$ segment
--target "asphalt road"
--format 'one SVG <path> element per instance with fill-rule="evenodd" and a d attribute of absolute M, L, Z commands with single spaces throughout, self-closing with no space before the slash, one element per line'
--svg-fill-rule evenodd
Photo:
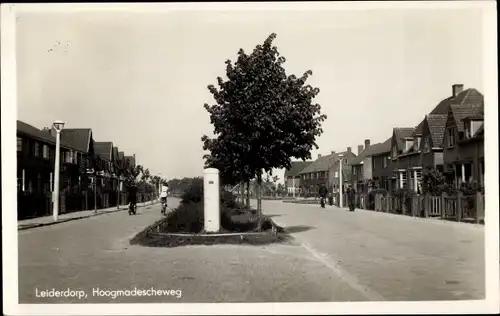
<path fill-rule="evenodd" d="M 451 222 L 360 210 L 353 212 L 335 207 L 321 209 L 319 205 L 305 205 L 286 203 L 275 201 L 265 201 L 262 206 L 266 213 L 272 215 L 275 222 L 289 230 L 296 239 L 316 257 L 327 265 L 353 287 L 364 291 L 371 298 L 391 301 L 452 300 L 485 299 L 485 291 L 484 226 L 471 224 Z"/>
<path fill-rule="evenodd" d="M 321 209 L 317 206 L 289 204 L 263 201 L 265 213 L 271 214 L 276 222 L 291 231 L 296 240 L 293 244 L 259 246 L 237 245 L 193 246 L 173 248 L 153 248 L 130 245 L 128 241 L 137 233 L 161 217 L 159 205 L 139 209 L 138 216 L 129 216 L 125 211 L 19 232 L 19 303 L 147 303 L 178 302 L 273 302 L 404 300 L 471 299 L 484 297 L 484 229 L 473 225 L 435 222 L 369 212 L 350 213 L 339 209 Z M 107 294 L 101 291 L 135 290 L 165 290 L 160 295 L 122 296 L 112 297 L 112 291 Z M 69 289 L 81 297 L 42 297 L 43 291 L 53 289 L 63 291 Z M 174 207 L 177 202 L 171 201 L 170 206 Z"/>

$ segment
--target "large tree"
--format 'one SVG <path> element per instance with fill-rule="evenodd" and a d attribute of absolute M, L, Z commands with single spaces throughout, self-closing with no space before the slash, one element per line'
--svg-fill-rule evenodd
<path fill-rule="evenodd" d="M 217 78 L 218 88 L 213 85 L 207 86 L 217 103 L 212 105 L 204 104 L 205 109 L 209 112 L 214 129 L 215 138 L 203 137 L 204 149 L 210 151 L 207 161 L 208 164 L 222 168 L 223 179 L 247 181 L 255 177 L 261 188 L 263 171 L 271 173 L 273 168 L 291 168 L 291 157 L 305 160 L 311 158 L 311 149 L 318 148 L 315 139 L 322 134 L 321 123 L 327 116 L 322 114 L 320 104 L 312 102 L 320 90 L 305 83 L 313 71 L 308 70 L 300 78 L 293 75 L 287 75 L 283 65 L 286 60 L 272 44 L 277 35 L 273 33 L 265 41 L 263 45 L 258 45 L 251 54 L 246 54 L 243 49 L 239 49 L 237 61 L 233 64 L 230 60 L 226 60 L 226 73 L 227 79 Z M 258 210 L 261 211 L 261 194 L 258 190 Z"/>

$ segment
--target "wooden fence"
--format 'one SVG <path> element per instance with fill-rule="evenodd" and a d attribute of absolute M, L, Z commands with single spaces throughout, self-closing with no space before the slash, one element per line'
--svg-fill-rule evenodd
<path fill-rule="evenodd" d="M 480 223 L 484 223 L 484 195 L 479 192 L 474 195 L 464 195 L 460 193 L 454 196 L 448 196 L 445 192 L 441 196 L 421 195 L 417 195 L 403 201 L 399 198 L 390 195 L 384 196 L 378 193 L 375 197 L 375 205 L 374 210 L 380 212 L 386 212 L 412 216 L 430 218 L 430 217 L 439 218 L 446 220 L 462 221 Z"/>

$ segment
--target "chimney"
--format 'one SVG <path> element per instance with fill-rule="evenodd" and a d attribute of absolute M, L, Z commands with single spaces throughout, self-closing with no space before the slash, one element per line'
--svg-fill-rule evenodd
<path fill-rule="evenodd" d="M 352 148 L 351 147 L 347 147 L 347 152 L 350 153 L 352 152 Z"/>
<path fill-rule="evenodd" d="M 452 89 L 453 97 L 455 97 L 460 93 L 464 90 L 463 89 L 464 85 L 462 84 L 454 84 L 453 86 L 452 84 Z"/>
<path fill-rule="evenodd" d="M 370 147 L 370 140 L 368 139 L 366 139 L 364 143 L 365 143 L 365 147 L 363 148 L 368 149 L 366 148 Z"/>
<path fill-rule="evenodd" d="M 336 152 L 332 150 L 331 153 L 332 155 L 336 153 Z"/>
<path fill-rule="evenodd" d="M 358 145 L 358 156 L 363 150 L 363 145 Z"/>
<path fill-rule="evenodd" d="M 318 159 L 321 158 L 321 154 L 318 154 Z"/>

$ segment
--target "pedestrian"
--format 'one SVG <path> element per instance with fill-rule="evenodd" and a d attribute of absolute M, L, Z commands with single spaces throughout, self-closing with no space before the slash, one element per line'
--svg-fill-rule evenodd
<path fill-rule="evenodd" d="M 347 195 L 349 210 L 352 212 L 354 212 L 355 208 L 355 203 L 356 191 L 350 184 L 347 190 Z"/>
<path fill-rule="evenodd" d="M 321 200 L 321 207 L 324 208 L 325 206 L 325 202 L 328 192 L 327 188 L 324 185 L 320 185 L 319 192 L 319 193 Z"/>

